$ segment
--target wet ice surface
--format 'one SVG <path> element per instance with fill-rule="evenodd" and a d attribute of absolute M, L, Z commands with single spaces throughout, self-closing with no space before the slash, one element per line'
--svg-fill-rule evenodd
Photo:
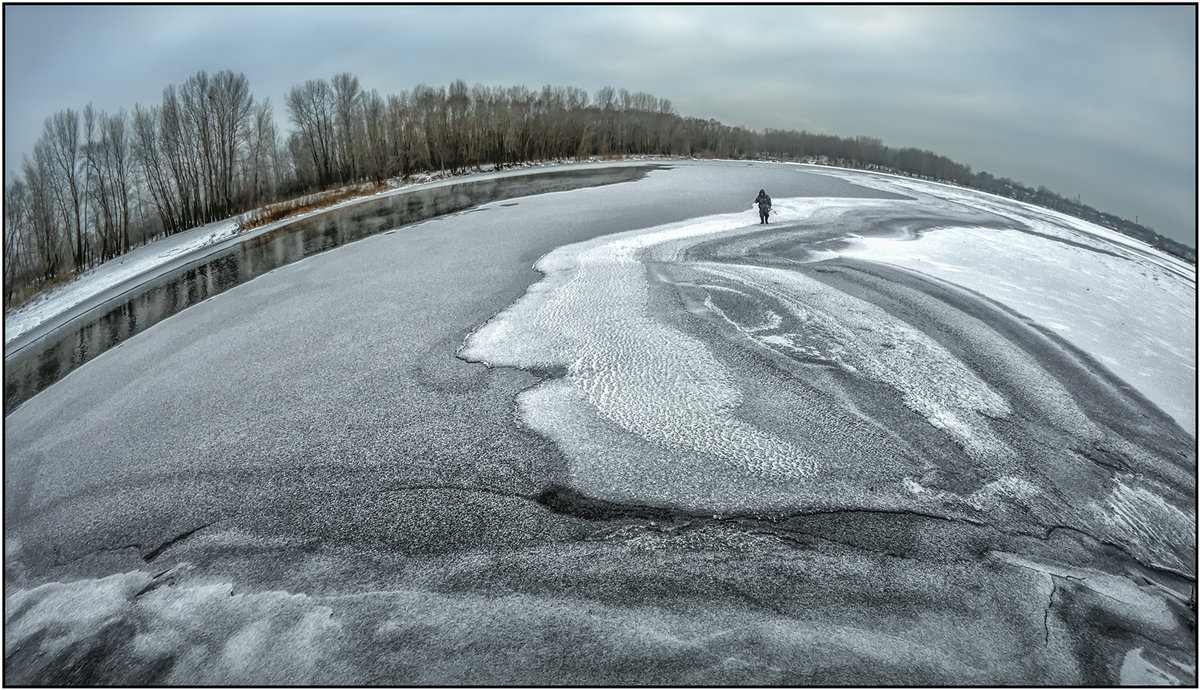
<path fill-rule="evenodd" d="M 1173 381 L 1194 381 L 1195 272 L 1121 238 L 1003 201 L 925 183 L 784 165 L 678 164 L 635 183 L 523 198 L 385 234 L 279 269 L 184 311 L 89 362 L 6 418 L 6 673 L 13 682 L 287 684 L 1086 684 L 1195 682 L 1195 472 L 1194 403 Z M 1098 342 L 1113 318 L 1135 319 L 1148 336 L 1125 348 Z M 1037 310 L 1060 283 L 1098 295 L 1077 309 Z M 750 201 L 762 186 L 777 200 L 771 226 L 759 226 Z M 964 247 L 1004 238 L 992 251 L 966 255 Z M 1157 310 L 1121 307 L 1149 295 Z"/>

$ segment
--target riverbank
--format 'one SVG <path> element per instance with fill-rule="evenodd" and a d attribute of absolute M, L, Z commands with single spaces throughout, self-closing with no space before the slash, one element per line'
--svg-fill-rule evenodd
<path fill-rule="evenodd" d="M 267 231 L 314 215 L 383 196 L 433 186 L 443 186 L 456 180 L 486 179 L 505 174 L 518 175 L 530 172 L 574 166 L 594 166 L 667 159 L 655 157 L 630 157 L 619 161 L 604 161 L 597 159 L 582 161 L 552 161 L 509 166 L 503 170 L 481 169 L 455 175 L 444 171 L 419 174 L 407 181 L 396 178 L 385 182 L 386 188 L 370 194 L 358 194 L 340 200 L 334 204 L 308 208 L 267 223 L 255 222 L 265 211 L 253 211 L 154 240 L 34 297 L 20 306 L 7 310 L 4 317 L 4 336 L 6 345 L 42 323 L 61 314 L 100 293 L 122 284 L 137 280 L 153 270 L 207 248 L 237 237 L 244 239 L 253 230 Z M 275 207 L 298 203 L 302 206 L 315 204 L 321 195 L 310 196 L 266 207 L 266 212 Z"/>

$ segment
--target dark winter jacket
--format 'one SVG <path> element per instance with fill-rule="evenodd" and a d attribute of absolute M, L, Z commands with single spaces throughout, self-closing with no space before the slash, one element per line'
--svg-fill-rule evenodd
<path fill-rule="evenodd" d="M 765 192 L 760 190 L 760 192 L 756 198 L 755 203 L 759 205 L 760 209 L 765 209 L 771 206 L 771 200 L 769 196 Z"/>

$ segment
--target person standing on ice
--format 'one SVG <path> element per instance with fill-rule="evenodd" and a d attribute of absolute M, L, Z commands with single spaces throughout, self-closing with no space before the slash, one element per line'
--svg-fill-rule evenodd
<path fill-rule="evenodd" d="M 760 189 L 754 203 L 758 204 L 760 217 L 760 224 L 764 224 L 768 223 L 768 218 L 771 207 L 771 200 L 764 190 Z"/>

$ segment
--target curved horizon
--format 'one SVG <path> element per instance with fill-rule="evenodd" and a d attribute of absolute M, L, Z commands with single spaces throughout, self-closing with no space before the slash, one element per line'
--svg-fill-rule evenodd
<path fill-rule="evenodd" d="M 1049 190 L 1140 224 L 1195 248 L 1195 6 L 939 7 L 790 7 L 750 8 L 438 6 L 282 7 L 74 6 L 6 6 L 6 176 L 16 170 L 49 113 L 92 103 L 101 111 L 157 102 L 163 87 L 199 70 L 244 69 L 257 93 L 281 109 L 286 91 L 307 78 L 326 78 L 345 71 L 361 76 L 365 88 L 388 93 L 419 83 L 447 83 L 461 77 L 491 84 L 576 84 L 590 93 L 611 83 L 669 98 L 681 114 L 761 131 L 769 128 L 878 138 L 892 145 L 933 151 L 980 170 Z M 775 30 L 755 31 L 766 20 Z"/>

